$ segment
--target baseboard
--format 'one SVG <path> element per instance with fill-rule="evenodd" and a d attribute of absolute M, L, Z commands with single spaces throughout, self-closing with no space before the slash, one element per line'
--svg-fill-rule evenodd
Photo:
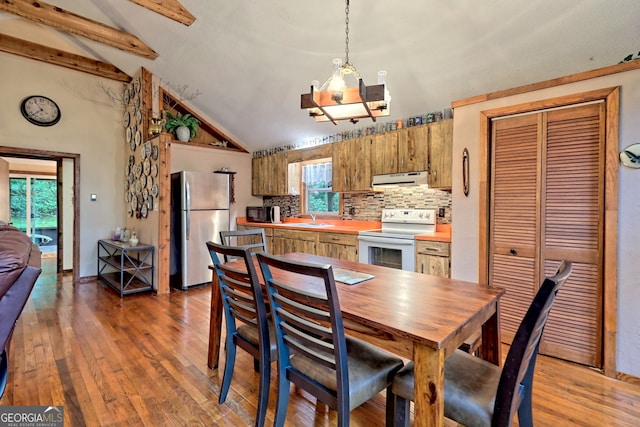
<path fill-rule="evenodd" d="M 97 276 L 83 276 L 78 279 L 77 283 L 80 284 L 93 283 L 97 281 Z"/>
<path fill-rule="evenodd" d="M 623 373 L 618 372 L 616 375 L 616 379 L 635 385 L 640 386 L 640 377 L 637 377 L 629 374 Z"/>

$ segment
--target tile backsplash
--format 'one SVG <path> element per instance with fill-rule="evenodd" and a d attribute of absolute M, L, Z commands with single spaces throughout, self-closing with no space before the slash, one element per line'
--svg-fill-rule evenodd
<path fill-rule="evenodd" d="M 353 193 L 344 193 L 341 219 L 348 220 L 380 221 L 383 208 L 403 208 L 444 210 L 444 216 L 437 218 L 437 224 L 450 224 L 452 220 L 451 204 L 452 200 L 451 193 L 419 186 L 413 187 L 403 187 L 386 189 L 379 192 Z M 288 216 L 297 216 L 300 212 L 300 196 L 275 196 L 273 197 L 264 197 L 264 206 L 281 206 L 282 214 Z"/>

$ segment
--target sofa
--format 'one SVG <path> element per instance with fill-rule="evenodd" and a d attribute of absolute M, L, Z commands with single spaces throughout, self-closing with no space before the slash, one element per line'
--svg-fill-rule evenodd
<path fill-rule="evenodd" d="M 8 350 L 15 324 L 21 313 L 41 272 L 40 250 L 32 242 L 29 236 L 12 226 L 0 224 L 0 349 L 1 353 L 0 368 L 0 397 L 2 396 L 6 387 L 9 369 Z"/>

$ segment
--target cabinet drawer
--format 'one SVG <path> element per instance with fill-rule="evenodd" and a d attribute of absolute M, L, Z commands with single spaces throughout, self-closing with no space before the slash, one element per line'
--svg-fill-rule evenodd
<path fill-rule="evenodd" d="M 337 244 L 353 246 L 357 246 L 358 244 L 357 236 L 353 235 L 337 233 L 331 233 L 319 232 L 318 240 L 320 243 Z"/>
<path fill-rule="evenodd" d="M 419 254 L 439 256 L 447 257 L 450 256 L 450 243 L 446 242 L 428 241 L 416 241 L 416 253 Z"/>
<path fill-rule="evenodd" d="M 318 232 L 308 231 L 293 231 L 289 230 L 275 229 L 273 232 L 273 238 L 283 238 L 299 240 L 310 241 L 316 242 Z"/>

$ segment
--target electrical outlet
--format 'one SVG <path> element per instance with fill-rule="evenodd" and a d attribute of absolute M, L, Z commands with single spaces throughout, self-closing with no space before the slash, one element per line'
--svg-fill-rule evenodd
<path fill-rule="evenodd" d="M 438 216 L 442 218 L 443 217 L 445 216 L 445 208 L 442 207 L 438 209 Z"/>

